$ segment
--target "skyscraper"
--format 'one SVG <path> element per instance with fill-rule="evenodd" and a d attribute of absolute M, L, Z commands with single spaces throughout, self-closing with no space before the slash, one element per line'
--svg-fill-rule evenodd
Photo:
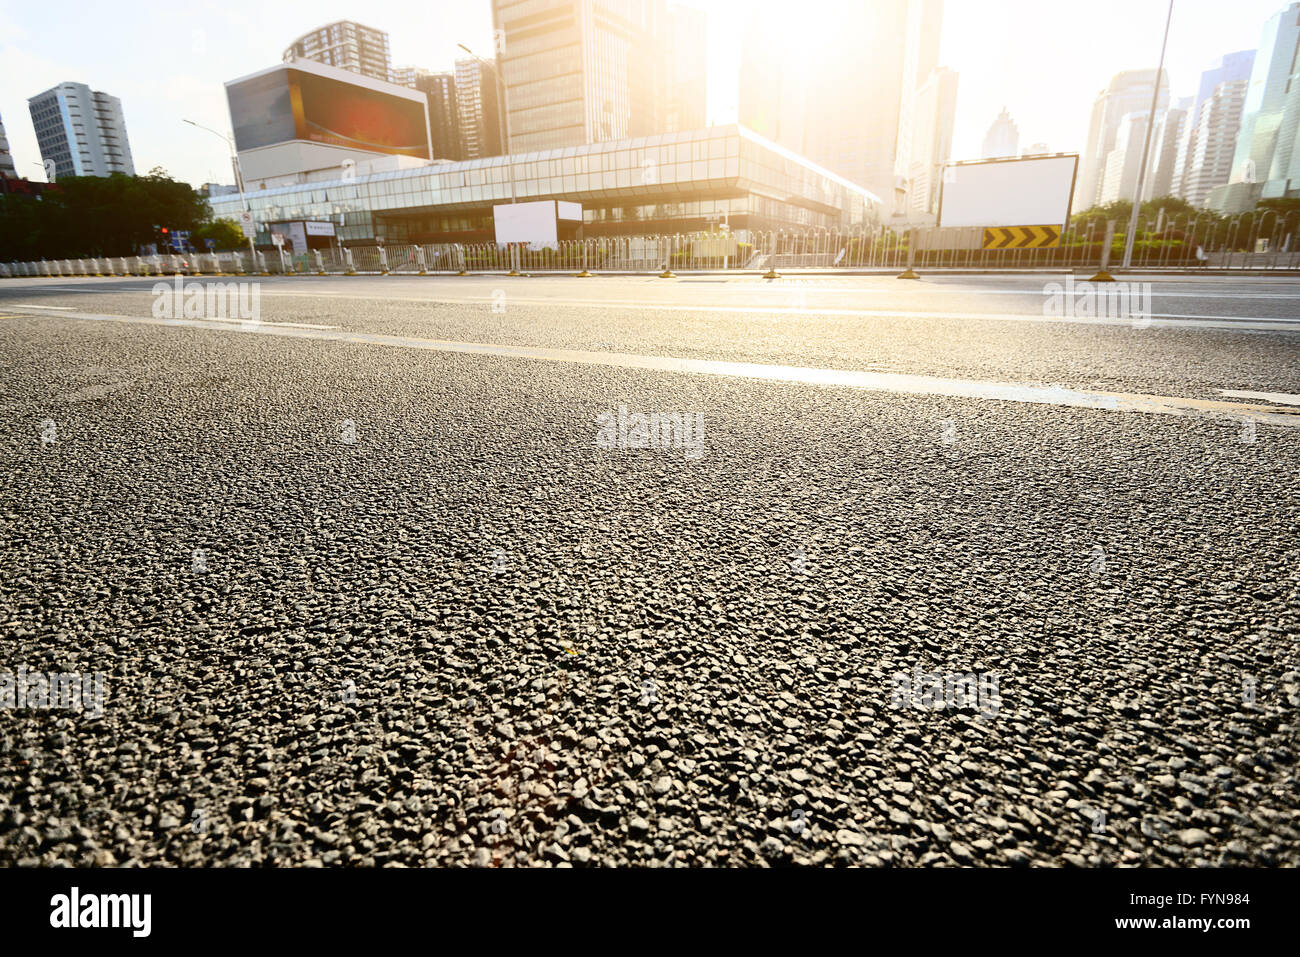
<path fill-rule="evenodd" d="M 471 58 L 464 58 L 456 60 L 454 86 L 456 95 L 461 158 L 466 160 L 501 155 L 506 151 L 502 148 L 501 118 L 499 109 L 500 93 L 497 83 L 498 64 Z"/>
<path fill-rule="evenodd" d="M 388 82 L 393 78 L 389 45 L 389 35 L 385 32 L 347 19 L 325 25 L 298 38 L 284 51 L 283 58 L 286 62 L 298 58 L 311 60 Z"/>
<path fill-rule="evenodd" d="M 908 201 L 908 213 L 910 218 L 924 218 L 937 211 L 943 165 L 950 161 L 957 100 L 958 74 L 943 67 L 937 67 L 916 92 L 910 149 Z"/>
<path fill-rule="evenodd" d="M 1019 156 L 1019 131 L 1017 125 L 1004 107 L 990 126 L 983 140 L 981 158 L 988 159 Z"/>
<path fill-rule="evenodd" d="M 704 128 L 706 124 L 706 65 L 707 27 L 705 14 L 691 7 L 677 5 L 668 9 L 664 42 L 665 77 L 666 81 L 665 114 L 662 132 L 674 132 Z"/>
<path fill-rule="evenodd" d="M 788 6 L 778 6 L 764 15 L 758 11 L 747 25 L 742 50 L 739 121 L 745 125 L 874 193 L 884 201 L 886 213 L 907 212 L 916 92 L 937 67 L 943 0 L 877 0 L 845 4 L 828 0 L 805 0 L 794 15 Z M 827 25 L 827 32 L 813 34 L 802 44 L 772 29 L 772 24 L 793 16 Z"/>
<path fill-rule="evenodd" d="M 1086 148 L 1080 160 L 1078 187 L 1074 195 L 1073 211 L 1077 212 L 1098 204 L 1110 154 L 1114 150 L 1123 117 L 1134 112 L 1150 111 L 1156 71 L 1151 69 L 1125 71 L 1117 74 L 1095 100 L 1091 115 Z M 1166 70 L 1159 78 L 1158 116 L 1169 106 L 1169 78 Z"/>
<path fill-rule="evenodd" d="M 742 55 L 739 71 L 738 122 L 749 129 L 802 155 L 806 155 L 807 104 L 809 69 L 783 70 L 783 58 L 789 54 L 791 48 L 773 32 L 766 29 L 766 21 L 760 15 L 746 18 L 742 40 Z"/>
<path fill-rule="evenodd" d="M 1177 195 L 1181 184 L 1175 185 L 1174 176 L 1179 160 L 1180 146 L 1186 143 L 1186 131 L 1191 121 L 1191 111 L 1194 101 L 1193 96 L 1178 99 L 1158 120 L 1152 135 L 1148 168 L 1143 188 L 1143 201 L 1166 196 Z"/>
<path fill-rule="evenodd" d="M 85 84 L 65 82 L 28 99 L 29 109 L 43 160 L 54 160 L 56 176 L 106 176 L 116 172 L 135 175 L 120 99 L 99 91 L 93 91 Z"/>
<path fill-rule="evenodd" d="M 1189 155 L 1198 149 L 1193 138 L 1198 125 L 1202 104 L 1211 97 L 1221 84 L 1249 80 L 1255 56 L 1254 49 L 1226 54 L 1216 59 L 1201 73 L 1198 91 L 1185 119 L 1176 162 L 1172 176 L 1171 191 L 1176 196 L 1186 197 L 1186 179 L 1189 173 Z M 1234 144 L 1237 131 L 1233 131 Z"/>
<path fill-rule="evenodd" d="M 1240 80 L 1220 84 L 1202 104 L 1195 128 L 1189 138 L 1190 146 L 1182 185 L 1184 198 L 1192 205 L 1200 207 L 1206 204 L 1213 189 L 1229 181 L 1247 88 L 1247 81 Z"/>
<path fill-rule="evenodd" d="M 0 119 L 0 174 L 11 177 L 17 176 L 16 168 L 5 132 L 2 119 Z"/>
<path fill-rule="evenodd" d="M 1150 114 L 1149 110 L 1135 110 L 1121 117 L 1116 134 L 1115 145 L 1109 153 L 1103 170 L 1102 181 L 1097 203 L 1104 205 L 1120 200 L 1131 200 L 1134 196 L 1141 167 L 1142 154 Z"/>
<path fill-rule="evenodd" d="M 1208 205 L 1221 213 L 1239 213 L 1253 208 L 1258 199 L 1300 194 L 1300 78 L 1297 73 L 1300 56 L 1300 3 L 1292 3 L 1269 19 L 1265 24 L 1246 93 L 1229 183 L 1213 188 Z"/>
<path fill-rule="evenodd" d="M 665 0 L 492 0 L 493 24 L 497 34 L 508 122 L 509 152 L 516 153 L 647 135 L 664 129 L 666 70 L 662 55 L 666 16 Z"/>
<path fill-rule="evenodd" d="M 427 97 L 434 159 L 460 160 L 464 158 L 459 119 L 459 107 L 454 73 L 448 72 L 433 72 L 415 70 L 414 88 L 425 93 Z"/>

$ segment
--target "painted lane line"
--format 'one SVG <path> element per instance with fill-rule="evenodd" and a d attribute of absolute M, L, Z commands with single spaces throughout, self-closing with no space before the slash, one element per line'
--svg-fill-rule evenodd
<path fill-rule="evenodd" d="M 56 318 L 143 324 L 224 331 L 443 352 L 761 380 L 844 387 L 891 393 L 1017 402 L 1116 411 L 1243 420 L 1300 428 L 1300 415 L 1277 407 L 1180 397 L 1074 390 L 1059 386 L 1041 386 L 894 373 L 813 368 L 767 364 L 465 342 L 274 325 L 266 323 L 226 325 L 209 320 L 142 317 L 80 313 L 70 313 Z"/>
<path fill-rule="evenodd" d="M 1261 400 L 1265 402 L 1287 405 L 1300 406 L 1300 395 L 1282 393 L 1232 390 L 1219 390 L 1221 394 L 1229 397 Z"/>

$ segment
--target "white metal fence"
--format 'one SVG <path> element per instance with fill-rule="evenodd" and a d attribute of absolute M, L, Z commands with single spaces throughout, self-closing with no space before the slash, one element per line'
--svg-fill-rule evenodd
<path fill-rule="evenodd" d="M 555 248 L 538 249 L 494 244 L 380 244 L 339 247 L 296 255 L 287 251 L 199 253 L 0 263 L 0 277 L 47 276 L 261 275 L 526 273 L 545 272 L 632 272 L 812 269 L 825 271 L 873 269 L 893 270 L 912 265 L 917 269 L 1087 269 L 1101 265 L 1107 222 L 1097 219 L 1069 225 L 1054 248 L 983 249 L 982 230 L 899 229 L 888 227 L 844 231 L 825 229 L 623 236 L 560 241 Z M 1300 270 L 1300 213 L 1279 214 L 1271 210 L 1225 220 L 1206 214 L 1140 220 L 1132 264 L 1134 270 Z M 1119 266 L 1125 238 L 1118 232 L 1112 243 L 1110 263 Z"/>

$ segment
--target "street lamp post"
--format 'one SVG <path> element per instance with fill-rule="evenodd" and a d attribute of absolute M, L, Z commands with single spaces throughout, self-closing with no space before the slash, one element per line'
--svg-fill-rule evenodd
<path fill-rule="evenodd" d="M 250 208 L 245 193 L 243 184 L 242 171 L 232 137 L 188 119 L 183 119 L 183 122 L 216 135 L 226 142 L 229 148 L 242 207 L 245 213 L 250 212 Z M 248 241 L 252 258 L 250 267 L 256 270 L 257 266 L 255 245 L 253 235 L 248 235 Z"/>
<path fill-rule="evenodd" d="M 1174 0 L 1170 0 L 1159 62 L 1153 84 L 1153 94 L 1144 141 L 1143 150 L 1126 238 L 1123 262 L 1123 267 L 1126 271 L 1131 265 L 1142 193 L 1148 165 L 1149 153 L 1158 105 L 1160 84 L 1166 52 Z"/>
<path fill-rule="evenodd" d="M 490 66 L 493 72 L 495 93 L 499 123 L 499 136 L 503 137 L 502 147 L 506 160 L 512 205 L 517 202 L 514 168 L 510 153 L 510 143 L 509 116 L 504 107 L 502 99 L 502 79 L 498 62 L 489 65 L 488 61 L 476 54 L 464 44 L 456 44 L 482 66 Z M 511 244 L 511 275 L 518 275 L 517 247 Z"/>

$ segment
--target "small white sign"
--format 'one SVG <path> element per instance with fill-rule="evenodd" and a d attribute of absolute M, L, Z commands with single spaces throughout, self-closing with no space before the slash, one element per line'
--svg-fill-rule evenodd
<path fill-rule="evenodd" d="M 254 238 L 256 234 L 256 228 L 251 211 L 243 211 L 240 215 L 240 227 L 245 238 Z"/>

